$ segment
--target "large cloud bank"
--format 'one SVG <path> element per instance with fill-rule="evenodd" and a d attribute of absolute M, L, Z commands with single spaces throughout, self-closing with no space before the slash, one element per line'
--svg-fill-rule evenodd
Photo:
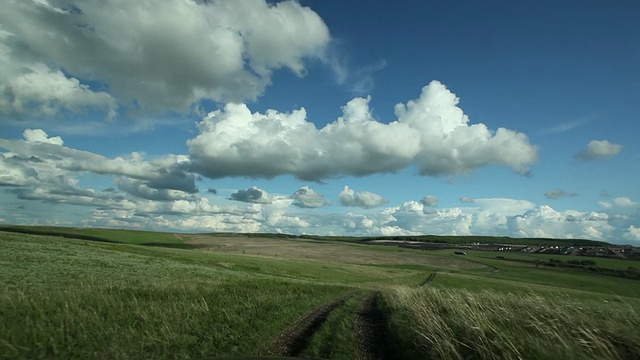
<path fill-rule="evenodd" d="M 338 200 L 335 206 L 368 209 L 345 213 L 326 209 L 330 204 L 323 194 L 305 185 L 292 194 L 274 194 L 256 186 L 243 189 L 224 190 L 230 195 L 226 199 L 196 188 L 197 174 L 191 173 L 188 155 L 170 155 L 148 160 L 139 152 L 112 158 L 67 147 L 62 138 L 35 129 L 23 131 L 24 140 L 0 140 L 0 185 L 6 193 L 14 196 L 27 208 L 25 217 L 21 219 L 20 208 L 3 214 L 13 222 L 44 224 L 64 213 L 64 207 L 73 206 L 87 209 L 82 225 L 190 231 L 280 232 L 295 234 L 407 235 L 424 234 L 485 235 L 605 239 L 617 241 L 637 241 L 640 237 L 636 221 L 638 202 L 628 197 L 617 197 L 601 204 L 603 212 L 592 212 L 569 210 L 557 210 L 549 206 L 518 199 L 494 198 L 465 199 L 461 207 L 437 208 L 438 198 L 434 195 L 425 196 L 421 201 L 407 201 L 401 204 L 383 207 L 388 201 L 381 195 L 366 191 L 357 191 L 347 186 L 331 197 Z M 33 218 L 30 211 L 48 207 L 61 214 Z M 97 179 L 108 188 L 96 189 L 86 185 L 86 179 Z"/>
<path fill-rule="evenodd" d="M 469 119 L 458 106 L 459 99 L 440 82 L 434 81 L 423 88 L 420 98 L 395 106 L 397 120 L 389 123 L 380 122 L 374 119 L 369 108 L 369 98 L 354 98 L 343 107 L 343 116 L 319 130 L 308 118 L 304 108 L 288 113 L 269 110 L 265 113 L 251 112 L 245 104 L 228 104 L 223 109 L 212 112 L 199 123 L 200 134 L 188 143 L 196 171 L 212 178 L 231 176 L 244 176 L 269 178 L 289 173 L 301 179 L 317 181 L 341 175 L 362 176 L 377 173 L 395 172 L 412 164 L 416 164 L 421 175 L 450 175 L 465 174 L 492 163 L 507 166 L 520 173 L 528 173 L 529 165 L 537 161 L 537 148 L 531 144 L 525 134 L 502 128 L 493 132 L 483 124 L 470 124 Z"/>
<path fill-rule="evenodd" d="M 31 114 L 50 116 L 63 110 L 97 109 L 112 117 L 121 105 L 153 111 L 188 110 L 201 99 L 210 99 L 221 102 L 251 100 L 259 96 L 270 83 L 272 70 L 287 68 L 299 76 L 305 73 L 304 58 L 321 56 L 330 38 L 328 28 L 316 13 L 294 1 L 270 3 L 264 0 L 225 0 L 207 1 L 175 0 L 139 1 L 117 0 L 106 1 L 44 0 L 37 1 L 10 0 L 3 2 L 0 21 L 0 112 L 14 115 Z"/>

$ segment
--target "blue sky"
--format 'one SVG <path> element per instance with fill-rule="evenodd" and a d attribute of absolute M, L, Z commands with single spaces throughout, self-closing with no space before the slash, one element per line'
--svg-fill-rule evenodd
<path fill-rule="evenodd" d="M 0 223 L 135 228 L 175 231 L 281 232 L 297 234 L 374 235 L 450 234 L 603 239 L 616 243 L 640 244 L 639 201 L 640 149 L 637 143 L 640 77 L 640 5 L 633 1 L 479 2 L 370 1 L 365 3 L 312 0 L 295 2 L 163 0 L 153 4 L 115 0 L 96 3 L 51 0 L 45 1 L 10 1 L 0 16 L 0 202 Z"/>

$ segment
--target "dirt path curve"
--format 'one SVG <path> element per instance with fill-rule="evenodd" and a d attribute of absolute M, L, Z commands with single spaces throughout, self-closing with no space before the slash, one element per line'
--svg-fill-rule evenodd
<path fill-rule="evenodd" d="M 437 270 L 436 272 L 431 273 L 427 279 L 419 285 L 421 286 L 425 286 L 434 281 L 437 274 Z"/>
<path fill-rule="evenodd" d="M 377 302 L 378 296 L 378 292 L 370 292 L 361 302 L 357 310 L 356 327 L 356 334 L 358 350 L 359 355 L 357 360 L 383 360 L 387 358 L 383 344 L 385 344 L 384 323 L 384 318 L 382 312 L 379 307 Z"/>
<path fill-rule="evenodd" d="M 308 313 L 282 332 L 276 340 L 268 352 L 269 356 L 296 356 L 304 350 L 315 331 L 317 331 L 326 319 L 328 314 L 354 295 L 356 293 L 351 293 L 336 299 L 335 299 Z"/>

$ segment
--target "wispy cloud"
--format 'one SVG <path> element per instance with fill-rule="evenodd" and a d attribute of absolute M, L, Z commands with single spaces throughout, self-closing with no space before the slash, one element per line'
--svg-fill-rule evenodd
<path fill-rule="evenodd" d="M 575 120 L 563 122 L 540 130 L 538 132 L 539 135 L 546 135 L 557 134 L 569 131 L 586 125 L 593 121 L 601 115 L 599 114 L 591 114 Z"/>
<path fill-rule="evenodd" d="M 322 60 L 330 68 L 333 73 L 336 83 L 345 87 L 352 95 L 359 96 L 365 96 L 371 92 L 375 85 L 374 74 L 386 68 L 387 62 L 384 58 L 363 66 L 354 66 L 350 64 L 350 60 L 339 48 L 339 41 L 333 39 L 331 45 L 327 47 Z"/>

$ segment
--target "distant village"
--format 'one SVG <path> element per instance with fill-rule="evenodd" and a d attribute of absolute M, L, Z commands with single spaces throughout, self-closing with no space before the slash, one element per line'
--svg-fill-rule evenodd
<path fill-rule="evenodd" d="M 629 245 L 623 246 L 599 247 L 592 247 L 584 246 L 580 247 L 572 246 L 565 247 L 554 245 L 556 246 L 524 246 L 500 245 L 495 249 L 491 249 L 497 251 L 517 251 L 529 253 L 534 253 L 554 255 L 584 256 L 597 257 L 603 257 L 636 260 L 640 260 L 640 247 L 634 247 Z"/>
<path fill-rule="evenodd" d="M 505 244 L 489 244 L 477 242 L 465 244 L 414 241 L 394 240 L 370 240 L 366 243 L 378 245 L 393 245 L 403 247 L 427 250 L 434 249 L 461 249 L 491 251 L 504 252 L 518 252 L 556 255 L 577 256 L 600 257 L 634 260 L 640 261 L 640 247 L 636 247 L 629 245 L 591 246 L 576 246 L 542 245 L 536 246 Z"/>

